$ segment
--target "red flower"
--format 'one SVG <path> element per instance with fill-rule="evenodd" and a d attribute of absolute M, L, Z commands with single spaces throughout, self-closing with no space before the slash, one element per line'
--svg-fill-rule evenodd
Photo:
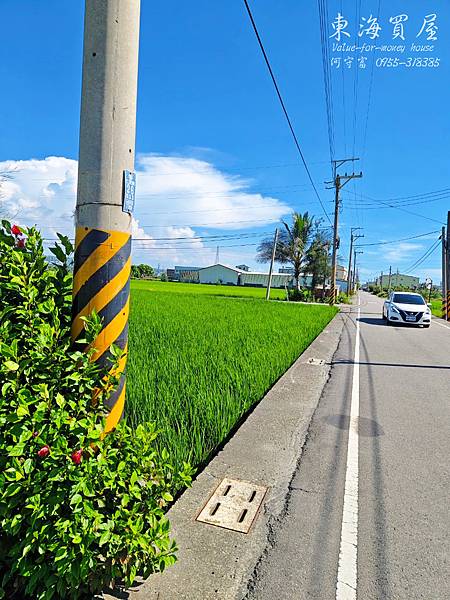
<path fill-rule="evenodd" d="M 44 458 L 48 456 L 50 452 L 50 449 L 48 445 L 44 445 L 37 453 L 40 458 Z"/>
<path fill-rule="evenodd" d="M 19 248 L 25 248 L 25 238 L 18 238 L 16 243 L 16 247 Z"/>
<path fill-rule="evenodd" d="M 11 233 L 16 236 L 22 233 L 21 229 L 16 225 L 14 224 L 11 229 Z"/>
<path fill-rule="evenodd" d="M 73 462 L 77 465 L 78 465 L 81 463 L 82 459 L 82 454 L 83 452 L 80 448 L 80 450 L 73 452 L 71 456 Z"/>

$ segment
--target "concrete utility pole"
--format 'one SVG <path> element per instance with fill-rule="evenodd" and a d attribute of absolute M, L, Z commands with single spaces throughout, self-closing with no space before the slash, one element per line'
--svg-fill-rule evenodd
<path fill-rule="evenodd" d="M 390 266 L 389 271 L 388 288 L 388 294 L 390 294 L 391 288 L 392 270 L 392 266 Z"/>
<path fill-rule="evenodd" d="M 270 294 L 272 279 L 273 269 L 275 258 L 278 239 L 278 228 L 276 228 L 274 236 L 274 240 L 273 245 L 272 254 L 269 272 L 268 282 L 266 292 L 266 300 L 270 300 Z"/>
<path fill-rule="evenodd" d="M 139 35 L 140 0 L 86 0 L 85 7 L 82 96 L 81 111 L 75 251 L 74 268 L 72 337 L 74 341 L 84 336 L 82 318 L 95 310 L 102 319 L 102 331 L 89 347 L 97 350 L 92 359 L 104 365 L 109 366 L 109 348 L 113 343 L 125 351 L 115 375 L 120 377 L 119 383 L 106 402 L 111 410 L 106 422 L 105 431 L 113 429 L 121 418 L 125 400 L 125 372 L 129 303 L 129 282 L 131 263 L 131 231 L 135 181 L 133 172 L 134 166 Z"/>
<path fill-rule="evenodd" d="M 359 255 L 363 254 L 363 251 L 357 251 L 355 248 L 354 253 L 354 265 L 353 270 L 352 287 L 352 291 L 355 290 L 356 282 L 357 261 L 357 255 Z"/>
<path fill-rule="evenodd" d="M 337 252 L 339 248 L 339 242 L 338 227 L 340 203 L 340 191 L 350 180 L 362 177 L 362 171 L 359 175 L 354 173 L 350 174 L 345 173 L 343 176 L 337 174 L 337 169 L 347 162 L 359 160 L 358 158 L 350 158 L 352 159 L 333 160 L 333 182 L 327 182 L 332 183 L 335 189 L 335 204 L 334 223 L 333 240 L 332 263 L 332 270 L 330 292 L 330 304 L 334 305 L 336 301 L 336 285 L 337 263 Z"/>
<path fill-rule="evenodd" d="M 446 229 L 443 225 L 441 234 L 442 254 L 442 317 L 447 321 L 447 291 L 448 287 L 447 276 L 447 250 Z"/>
<path fill-rule="evenodd" d="M 347 295 L 351 294 L 351 288 L 350 281 L 351 283 L 352 264 L 353 244 L 357 239 L 364 238 L 364 234 L 354 234 L 354 232 L 363 229 L 360 227 L 351 228 L 351 236 L 349 256 L 349 260 L 347 276 Z"/>
<path fill-rule="evenodd" d="M 446 300 L 445 307 L 446 315 L 445 317 L 447 321 L 450 321 L 450 211 L 448 211 L 447 227 L 446 250 L 445 248 L 446 256 L 446 297 L 445 295 Z"/>

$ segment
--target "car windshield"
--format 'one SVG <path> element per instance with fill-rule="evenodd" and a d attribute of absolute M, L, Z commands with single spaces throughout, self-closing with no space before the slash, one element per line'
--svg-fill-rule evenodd
<path fill-rule="evenodd" d="M 418 295 L 398 294 L 394 294 L 393 298 L 393 302 L 401 304 L 425 305 L 425 302 L 422 296 Z"/>

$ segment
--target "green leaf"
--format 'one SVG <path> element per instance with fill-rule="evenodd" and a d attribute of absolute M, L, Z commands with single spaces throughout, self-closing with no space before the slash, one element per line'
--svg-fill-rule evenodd
<path fill-rule="evenodd" d="M 76 505 L 82 502 L 83 499 L 81 495 L 79 494 L 75 494 L 70 501 L 70 505 Z"/>
<path fill-rule="evenodd" d="M 101 535 L 99 542 L 99 546 L 103 546 L 110 538 L 110 532 L 111 531 L 107 530 Z"/>
<path fill-rule="evenodd" d="M 3 363 L 7 370 L 12 371 L 17 371 L 19 368 L 19 364 L 16 363 L 16 362 L 9 360 L 8 360 Z"/>
<path fill-rule="evenodd" d="M 29 410 L 27 405 L 20 405 L 17 409 L 17 411 L 16 412 L 18 417 L 23 417 L 21 416 L 30 415 Z"/>

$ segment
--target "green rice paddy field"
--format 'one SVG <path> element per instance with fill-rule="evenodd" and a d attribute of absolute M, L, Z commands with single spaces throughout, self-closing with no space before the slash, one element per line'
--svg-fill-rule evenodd
<path fill-rule="evenodd" d="M 226 437 L 237 422 L 265 393 L 332 319 L 338 310 L 327 306 L 310 306 L 284 302 L 264 302 L 264 289 L 132 281 L 126 415 L 133 424 L 150 420 L 156 422 L 160 431 L 159 445 L 168 449 L 174 463 L 190 462 L 194 466 L 199 466 Z"/>

